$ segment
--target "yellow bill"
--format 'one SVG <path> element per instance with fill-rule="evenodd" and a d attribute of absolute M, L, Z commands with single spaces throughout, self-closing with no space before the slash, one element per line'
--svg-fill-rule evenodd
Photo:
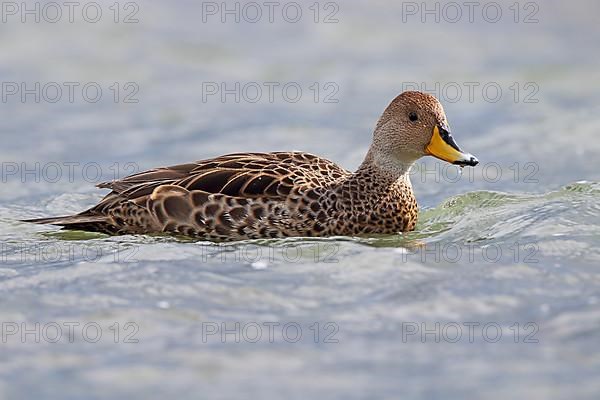
<path fill-rule="evenodd" d="M 476 166 L 479 162 L 476 157 L 468 153 L 462 152 L 451 135 L 448 129 L 444 126 L 440 127 L 436 125 L 434 128 L 432 138 L 425 151 L 430 155 L 453 164 L 464 166 Z"/>

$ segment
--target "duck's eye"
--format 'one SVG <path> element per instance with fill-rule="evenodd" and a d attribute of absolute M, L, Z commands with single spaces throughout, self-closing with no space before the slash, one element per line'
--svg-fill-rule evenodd
<path fill-rule="evenodd" d="M 413 112 L 409 113 L 409 120 L 413 122 L 414 122 L 418 120 L 418 116 L 416 112 Z"/>

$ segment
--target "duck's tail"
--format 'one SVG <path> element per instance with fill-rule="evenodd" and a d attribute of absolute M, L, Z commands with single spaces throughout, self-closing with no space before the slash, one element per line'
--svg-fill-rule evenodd
<path fill-rule="evenodd" d="M 84 213 L 76 215 L 45 218 L 40 218 L 21 220 L 21 222 L 25 222 L 39 224 L 48 224 L 60 226 L 66 229 L 75 230 L 81 230 L 99 232 L 106 232 L 108 223 L 106 216 L 88 213 Z"/>

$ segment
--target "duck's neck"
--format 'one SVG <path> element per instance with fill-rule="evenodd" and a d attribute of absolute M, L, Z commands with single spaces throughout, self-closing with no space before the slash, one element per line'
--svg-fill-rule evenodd
<path fill-rule="evenodd" d="M 358 177 L 363 177 L 367 175 L 373 178 L 374 183 L 381 185 L 388 186 L 393 184 L 399 181 L 404 182 L 409 182 L 409 174 L 411 169 L 414 164 L 415 160 L 392 159 L 391 157 L 378 157 L 376 152 L 370 149 L 362 163 L 357 170 L 354 175 Z"/>

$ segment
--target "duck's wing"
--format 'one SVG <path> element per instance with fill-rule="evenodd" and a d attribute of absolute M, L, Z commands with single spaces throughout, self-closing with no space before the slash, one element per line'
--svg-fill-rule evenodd
<path fill-rule="evenodd" d="M 335 183 L 351 173 L 328 160 L 306 153 L 294 152 L 280 153 L 238 153 L 192 163 L 149 170 L 118 180 L 100 184 L 99 187 L 113 190 L 97 205 L 77 215 L 33 220 L 28 222 L 56 224 L 71 229 L 82 229 L 112 234 L 166 231 L 225 240 L 240 238 L 279 237 L 286 233 L 299 234 L 310 229 L 321 230 L 319 211 L 305 207 L 307 212 L 314 212 L 311 218 L 290 222 L 289 210 L 283 204 L 290 195 L 296 199 L 303 197 L 306 202 L 316 201 L 319 189 Z"/>
<path fill-rule="evenodd" d="M 298 152 L 276 152 L 274 153 L 235 153 L 192 163 L 153 169 L 129 176 L 123 179 L 99 184 L 99 188 L 108 188 L 112 190 L 93 210 L 100 213 L 117 201 L 134 201 L 139 204 L 161 186 L 178 187 L 191 191 L 200 191 L 210 194 L 219 194 L 240 198 L 268 198 L 274 200 L 282 200 L 295 188 L 309 189 L 313 187 L 329 185 L 350 173 L 329 160 L 308 153 Z"/>

